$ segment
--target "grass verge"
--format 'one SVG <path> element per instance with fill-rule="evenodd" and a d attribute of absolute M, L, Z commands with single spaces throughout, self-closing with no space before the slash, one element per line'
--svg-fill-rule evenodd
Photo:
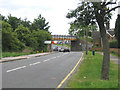
<path fill-rule="evenodd" d="M 97 52 L 95 56 L 94 57 L 90 51 L 87 56 L 86 55 L 84 59 L 78 68 L 77 72 L 76 72 L 68 82 L 67 84 L 67 88 L 118 88 L 118 65 L 112 61 L 110 63 L 110 72 L 109 74 L 110 80 L 102 80 L 100 79 L 101 75 L 102 61 L 102 55 L 101 55 L 98 53 Z"/>
<path fill-rule="evenodd" d="M 16 52 L 2 52 L 2 58 L 5 57 L 13 57 L 25 55 L 34 54 L 37 52 L 34 52 L 30 53 L 32 52 L 28 53 Z"/>
<path fill-rule="evenodd" d="M 116 53 L 113 52 L 109 53 L 115 56 L 120 57 L 120 55 Z"/>

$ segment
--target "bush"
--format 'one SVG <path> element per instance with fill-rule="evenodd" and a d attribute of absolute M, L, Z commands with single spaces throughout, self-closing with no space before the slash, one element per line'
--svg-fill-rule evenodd
<path fill-rule="evenodd" d="M 13 30 L 11 27 L 11 25 L 7 23 L 2 21 L 2 50 L 5 51 L 18 51 L 24 49 L 25 46 L 24 43 L 20 42 L 20 41 L 17 37 L 16 33 L 12 32 Z"/>
<path fill-rule="evenodd" d="M 110 48 L 118 48 L 118 42 L 116 41 L 111 41 L 113 42 L 109 42 Z"/>

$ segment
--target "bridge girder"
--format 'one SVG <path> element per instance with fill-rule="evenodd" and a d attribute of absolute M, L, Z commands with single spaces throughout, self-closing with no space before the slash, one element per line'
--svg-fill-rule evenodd
<path fill-rule="evenodd" d="M 64 35 L 52 35 L 52 40 L 68 40 L 73 41 L 71 40 L 76 40 L 78 39 L 74 36 Z"/>

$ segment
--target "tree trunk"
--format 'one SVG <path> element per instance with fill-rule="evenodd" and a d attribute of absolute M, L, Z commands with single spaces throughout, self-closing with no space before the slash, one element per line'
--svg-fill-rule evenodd
<path fill-rule="evenodd" d="M 103 48 L 103 62 L 102 66 L 101 79 L 105 80 L 109 80 L 109 71 L 110 57 L 109 47 L 108 38 L 106 32 L 105 27 L 102 27 L 100 30 L 101 38 L 102 36 Z"/>
<path fill-rule="evenodd" d="M 102 38 L 103 50 L 103 61 L 101 75 L 101 79 L 104 80 L 109 80 L 109 71 L 110 57 L 109 47 L 108 38 L 106 32 L 106 30 L 104 24 L 104 14 L 99 14 L 98 12 L 94 13 L 96 14 L 96 19 L 99 26 L 101 38 Z"/>

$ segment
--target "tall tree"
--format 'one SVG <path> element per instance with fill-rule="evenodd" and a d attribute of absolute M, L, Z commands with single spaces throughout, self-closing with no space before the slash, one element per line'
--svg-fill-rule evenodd
<path fill-rule="evenodd" d="M 0 18 L 1 20 L 6 22 L 7 21 L 6 17 L 0 14 Z"/>
<path fill-rule="evenodd" d="M 26 26 L 25 28 L 22 24 L 18 26 L 15 30 L 16 34 L 17 32 L 18 38 L 19 40 L 24 43 L 27 44 L 26 41 L 27 38 L 26 38 L 29 33 L 30 35 L 30 31 Z"/>
<path fill-rule="evenodd" d="M 115 30 L 114 28 L 116 38 L 118 42 L 118 48 L 120 48 L 120 15 L 118 14 L 115 25 Z"/>
<path fill-rule="evenodd" d="M 13 16 L 10 14 L 8 17 L 7 23 L 8 22 L 10 24 L 13 29 L 13 32 L 18 26 L 19 25 L 21 24 L 21 19 Z"/>
<path fill-rule="evenodd" d="M 11 25 L 6 22 L 2 21 L 2 50 L 5 51 L 19 51 L 25 48 L 23 47 L 26 46 L 22 43 L 20 41 L 17 37 L 16 33 L 14 32 L 12 32 L 12 30 Z"/>
<path fill-rule="evenodd" d="M 46 19 L 40 15 L 39 15 L 37 19 L 34 19 L 33 23 L 32 24 L 32 30 L 36 30 L 36 32 L 39 28 L 39 30 L 43 30 L 48 31 L 48 30 L 50 26 L 48 26 L 49 22 L 46 22 Z"/>
<path fill-rule="evenodd" d="M 69 34 L 71 35 L 75 35 L 79 37 L 83 37 L 84 35 L 83 27 L 81 25 L 77 25 L 73 23 L 70 23 Z"/>
<path fill-rule="evenodd" d="M 30 30 L 31 22 L 29 20 L 28 21 L 26 17 L 24 20 L 21 20 L 21 24 L 25 27 L 28 27 Z"/>
<path fill-rule="evenodd" d="M 84 23 L 87 23 L 87 25 L 91 23 L 92 24 L 93 22 L 97 22 L 97 23 L 99 27 L 102 40 L 103 44 L 103 54 L 104 52 L 103 59 L 102 70 L 101 75 L 101 79 L 105 80 L 109 80 L 109 72 L 110 56 L 109 47 L 108 38 L 106 34 L 106 22 L 108 22 L 111 17 L 111 13 L 109 13 L 117 8 L 119 8 L 120 6 L 116 6 L 110 9 L 108 6 L 109 5 L 113 4 L 113 0 L 104 0 L 104 2 L 101 1 L 103 0 L 98 0 L 101 2 L 91 2 L 88 0 L 89 1 L 80 3 L 80 5 L 76 8 L 78 9 L 73 10 L 69 13 L 67 15 L 68 18 L 72 18 L 74 17 L 76 18 L 75 21 Z M 114 3 L 115 5 L 116 3 L 116 2 Z"/>

